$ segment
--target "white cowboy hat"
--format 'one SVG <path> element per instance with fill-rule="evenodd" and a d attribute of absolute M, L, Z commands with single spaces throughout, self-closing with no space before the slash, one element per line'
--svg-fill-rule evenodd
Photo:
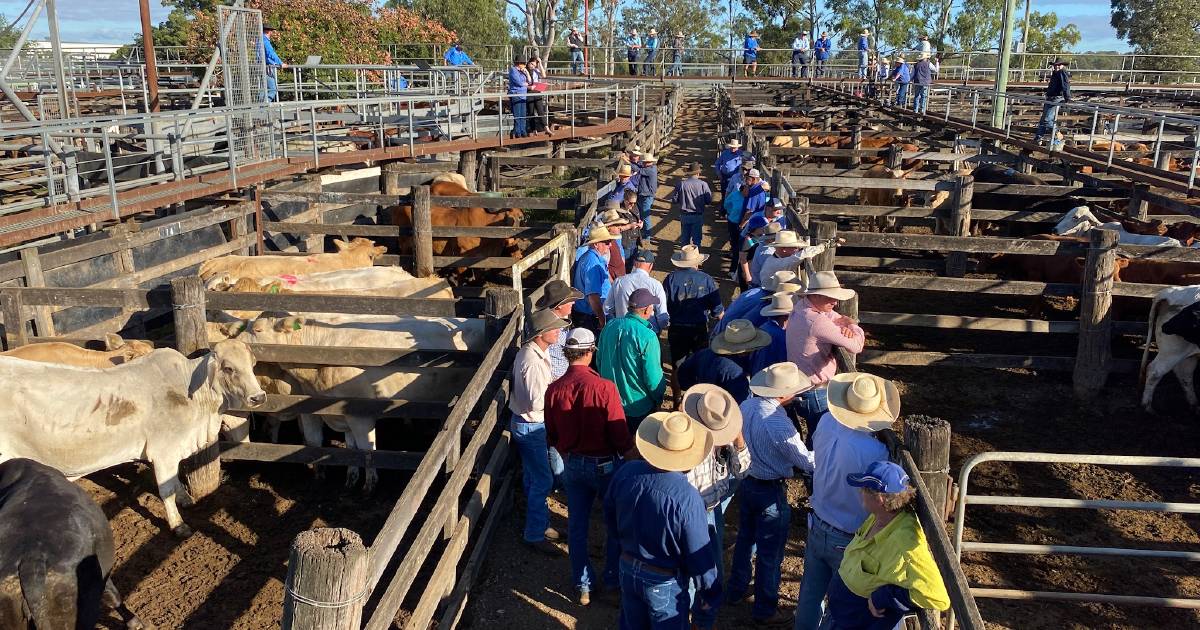
<path fill-rule="evenodd" d="M 688 244 L 682 247 L 679 251 L 674 253 L 671 258 L 671 262 L 674 266 L 682 268 L 694 268 L 700 266 L 709 258 L 709 254 L 701 254 L 696 246 Z"/>
<path fill-rule="evenodd" d="M 682 409 L 690 417 L 699 423 L 711 433 L 715 446 L 724 446 L 732 443 L 740 433 L 743 425 L 743 417 L 736 401 L 731 394 L 719 386 L 713 384 L 701 383 L 688 388 L 683 394 Z"/>
<path fill-rule="evenodd" d="M 627 147 L 626 152 L 632 154 L 637 155 L 641 155 L 642 152 L 639 146 L 635 144 Z"/>
<path fill-rule="evenodd" d="M 775 221 L 773 221 L 766 226 L 764 235 L 763 236 L 763 244 L 772 244 L 779 234 L 783 229 L 782 225 Z"/>
<path fill-rule="evenodd" d="M 713 435 L 697 422 L 693 421 L 686 413 L 677 412 L 655 412 L 646 417 L 637 429 L 635 441 L 638 451 L 646 462 L 661 470 L 684 472 L 693 469 L 706 458 L 713 448 Z"/>
<path fill-rule="evenodd" d="M 793 280 L 797 280 L 797 274 L 788 270 L 779 270 L 763 281 L 761 285 L 764 290 L 774 293 L 779 284 L 784 283 L 789 283 Z"/>
<path fill-rule="evenodd" d="M 730 355 L 748 353 L 768 346 L 771 342 L 770 334 L 754 327 L 751 321 L 744 319 L 735 319 L 728 324 L 721 333 L 711 340 L 710 347 L 718 355 Z"/>
<path fill-rule="evenodd" d="M 599 218 L 600 222 L 604 227 L 613 226 L 625 225 L 630 222 L 620 214 L 620 213 L 617 207 L 606 209 Z"/>
<path fill-rule="evenodd" d="M 650 35 L 656 35 L 657 33 L 656 29 L 652 28 L 649 32 Z"/>
<path fill-rule="evenodd" d="M 767 306 L 760 310 L 760 314 L 765 317 L 782 316 L 790 315 L 794 309 L 794 301 L 792 297 L 793 293 L 789 292 L 778 292 L 771 295 L 770 302 Z"/>
<path fill-rule="evenodd" d="M 805 295 L 822 295 L 840 301 L 852 299 L 856 294 L 854 290 L 842 287 L 833 271 L 819 271 L 809 275 L 808 286 Z"/>
<path fill-rule="evenodd" d="M 612 235 L 605 226 L 598 226 L 591 229 L 589 233 L 589 238 L 583 245 L 590 245 L 601 242 L 616 240 L 620 237 Z"/>
<path fill-rule="evenodd" d="M 797 248 L 807 246 L 807 243 L 799 239 L 795 231 L 788 230 L 781 230 L 776 236 L 773 245 L 776 249 L 792 247 Z"/>
<path fill-rule="evenodd" d="M 761 299 L 765 301 L 770 301 L 775 293 L 802 294 L 804 289 L 802 285 L 790 282 L 780 282 L 775 284 L 774 288 L 771 293 L 763 295 Z"/>
<path fill-rule="evenodd" d="M 789 362 L 781 362 L 767 367 L 755 374 L 750 381 L 750 389 L 756 395 L 768 398 L 784 398 L 799 394 L 812 388 L 812 383 L 810 378 L 799 370 L 795 363 Z"/>
<path fill-rule="evenodd" d="M 739 139 L 734 138 L 727 142 L 726 146 L 730 148 L 739 148 L 742 146 Z"/>
<path fill-rule="evenodd" d="M 829 412 L 838 422 L 851 429 L 867 432 L 872 432 L 891 427 L 900 414 L 900 400 L 897 387 L 892 381 L 870 374 L 855 372 L 837 374 L 832 377 L 828 385 L 828 400 Z"/>
<path fill-rule="evenodd" d="M 658 160 L 656 156 L 649 152 L 642 154 L 641 157 L 643 162 L 652 162 L 656 163 Z"/>

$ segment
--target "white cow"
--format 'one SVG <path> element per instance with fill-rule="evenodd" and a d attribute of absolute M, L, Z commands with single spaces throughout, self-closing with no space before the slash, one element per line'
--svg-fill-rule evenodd
<path fill-rule="evenodd" d="M 1188 306 L 1200 300 L 1200 285 L 1165 288 L 1154 297 L 1148 319 L 1148 332 L 1141 363 L 1141 374 L 1143 382 L 1142 405 L 1148 412 L 1152 412 L 1153 394 L 1158 384 L 1167 373 L 1173 371 L 1181 384 L 1187 400 L 1193 411 L 1200 410 L 1193 382 L 1194 373 L 1200 353 L 1200 348 L 1177 335 L 1163 334 L 1162 325 Z M 1150 344 L 1153 339 L 1157 341 L 1158 353 L 1146 369 Z"/>
<path fill-rule="evenodd" d="M 30 458 L 55 468 L 72 479 L 130 461 L 146 461 L 151 464 L 170 527 L 181 538 L 192 532 L 183 522 L 175 502 L 182 486 L 178 479 L 179 462 L 217 440 L 223 411 L 231 407 L 252 407 L 262 404 L 266 398 L 253 373 L 254 359 L 246 343 L 230 340 L 217 344 L 211 352 L 191 361 L 174 349 L 159 349 L 131 363 L 105 369 L 83 368 L 40 363 L 0 356 L 0 381 L 5 384 L 5 403 L 0 406 L 0 461 L 18 457 Z"/>
<path fill-rule="evenodd" d="M 273 287 L 289 292 L 302 293 L 315 292 L 328 293 L 347 292 L 380 296 L 452 299 L 454 295 L 448 283 L 442 278 L 416 278 L 400 267 L 386 266 L 369 267 L 300 275 L 267 276 L 252 278 L 261 290 L 268 291 Z M 206 284 L 209 291 L 225 291 L 235 287 L 244 287 L 237 282 L 241 279 L 230 273 L 219 273 L 210 278 Z"/>
<path fill-rule="evenodd" d="M 1182 247 L 1182 243 L 1176 239 L 1162 236 L 1129 233 L 1120 222 L 1103 222 L 1092 213 L 1087 206 L 1081 206 L 1068 211 L 1056 225 L 1053 232 L 1059 235 L 1071 235 L 1082 236 L 1096 228 L 1110 229 L 1118 232 L 1118 244 L 1168 247 Z"/>
<path fill-rule="evenodd" d="M 398 349 L 445 350 L 469 350 L 481 348 L 486 343 L 484 321 L 480 319 L 379 315 L 310 314 L 305 316 L 273 317 L 262 316 L 256 319 L 221 324 L 209 323 L 208 330 L 211 342 L 234 337 L 252 343 L 263 343 L 316 346 L 366 347 Z"/>

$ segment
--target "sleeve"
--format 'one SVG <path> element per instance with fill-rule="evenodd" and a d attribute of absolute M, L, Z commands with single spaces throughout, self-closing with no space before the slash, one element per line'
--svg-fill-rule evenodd
<path fill-rule="evenodd" d="M 530 402 L 530 412 L 540 412 L 544 413 L 545 407 L 545 398 L 548 387 L 552 381 L 552 375 L 549 369 L 528 369 L 526 377 L 526 384 L 529 390 Z"/>
<path fill-rule="evenodd" d="M 604 283 L 608 278 L 607 270 L 605 266 L 597 264 L 590 267 L 585 271 L 584 285 L 585 285 L 584 291 L 585 295 L 595 294 L 599 295 L 602 291 Z"/>
<path fill-rule="evenodd" d="M 680 546 L 684 556 L 684 569 L 687 576 L 695 579 L 699 582 L 697 595 L 711 608 L 716 608 L 719 604 L 722 587 L 718 578 L 716 556 L 719 550 L 714 549 L 707 525 L 707 513 L 697 490 L 680 497 L 680 512 L 678 521 L 681 535 Z"/>
<path fill-rule="evenodd" d="M 681 184 L 677 184 L 670 195 L 668 197 L 667 201 L 674 204 L 676 203 L 680 203 L 681 199 Z"/>
<path fill-rule="evenodd" d="M 816 256 L 824 252 L 827 248 L 826 244 L 822 243 L 817 245 L 804 247 L 791 256 L 798 263 Z"/>
<path fill-rule="evenodd" d="M 943 580 L 926 542 L 922 537 L 918 537 L 917 543 L 904 554 L 904 561 L 910 568 L 906 571 L 907 581 L 907 594 L 912 603 L 921 608 L 943 611 L 950 607 L 950 599 Z"/>
<path fill-rule="evenodd" d="M 528 75 L 523 72 L 514 72 L 510 71 L 510 81 L 513 81 L 516 87 L 527 88 L 529 81 Z"/>
<path fill-rule="evenodd" d="M 665 289 L 660 283 L 654 283 L 652 290 L 656 296 L 660 301 L 660 306 L 656 308 L 656 319 L 659 330 L 666 330 L 670 322 L 670 315 L 667 307 L 668 303 L 667 296 Z"/>
<path fill-rule="evenodd" d="M 611 288 L 603 300 L 603 307 L 606 318 L 612 318 L 613 316 L 615 304 L 615 295 L 617 291 Z"/>
<path fill-rule="evenodd" d="M 557 448 L 557 440 L 558 436 L 557 427 L 557 414 L 547 411 L 544 415 L 544 423 L 546 431 L 547 444 L 551 447 Z M 545 405 L 548 411 L 550 406 L 549 402 L 551 395 L 548 388 L 545 397 Z"/>
<path fill-rule="evenodd" d="M 656 403 L 655 408 L 663 399 L 666 384 L 662 367 L 661 354 L 661 348 L 657 336 L 651 334 L 647 341 L 644 351 L 644 366 L 646 382 Z"/>
<path fill-rule="evenodd" d="M 712 316 L 719 317 L 723 314 L 724 309 L 721 300 L 721 295 L 714 282 L 710 278 L 707 282 L 708 286 L 705 288 L 708 292 L 701 300 L 704 307 L 711 312 Z"/>
<path fill-rule="evenodd" d="M 453 66 L 452 56 L 453 48 L 450 48 L 444 53 L 443 58 L 446 63 Z"/>
<path fill-rule="evenodd" d="M 814 474 L 815 470 L 815 463 L 813 454 L 808 450 L 798 432 L 793 429 L 791 435 L 785 442 L 790 448 L 788 451 L 792 458 L 791 463 L 795 468 L 799 468 L 810 475 Z"/>
<path fill-rule="evenodd" d="M 750 397 L 749 378 L 744 372 L 738 374 L 731 379 L 726 380 L 723 386 L 739 405 Z"/>
<path fill-rule="evenodd" d="M 610 442 L 619 450 L 622 455 L 634 448 L 634 444 L 616 386 L 611 381 L 605 380 L 602 395 L 608 418 L 606 428 Z"/>
<path fill-rule="evenodd" d="M 841 347 L 855 354 L 861 353 L 865 343 L 865 339 L 861 327 L 856 325 L 853 327 L 858 334 L 853 338 L 848 338 L 842 334 L 840 329 L 830 320 L 824 317 L 820 317 L 815 320 L 810 333 L 817 341 Z"/>
<path fill-rule="evenodd" d="M 269 66 L 281 66 L 284 64 L 278 55 L 272 43 L 264 37 L 264 54 L 265 64 Z"/>
<path fill-rule="evenodd" d="M 702 211 L 710 205 L 712 204 L 712 194 L 711 189 L 706 186 L 706 189 L 704 193 L 697 197 L 696 202 L 698 209 Z"/>
<path fill-rule="evenodd" d="M 1070 81 L 1069 77 L 1065 71 L 1062 74 L 1062 94 L 1064 101 L 1070 101 L 1071 97 L 1071 92 Z"/>
<path fill-rule="evenodd" d="M 472 60 L 470 56 L 464 53 L 462 57 L 463 63 L 463 65 L 474 65 L 475 62 Z"/>

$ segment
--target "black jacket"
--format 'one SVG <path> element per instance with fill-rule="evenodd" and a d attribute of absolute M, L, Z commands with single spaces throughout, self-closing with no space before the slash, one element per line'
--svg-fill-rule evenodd
<path fill-rule="evenodd" d="M 1046 94 L 1046 100 L 1052 100 L 1057 97 L 1061 97 L 1063 101 L 1070 101 L 1070 79 L 1068 74 L 1065 69 L 1052 71 Z"/>

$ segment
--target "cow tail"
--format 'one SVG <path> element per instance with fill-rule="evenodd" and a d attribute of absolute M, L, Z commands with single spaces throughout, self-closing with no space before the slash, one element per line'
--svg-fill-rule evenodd
<path fill-rule="evenodd" d="M 1159 309 L 1164 300 L 1157 297 L 1152 302 L 1151 308 L 1148 317 L 1148 328 L 1144 347 L 1139 368 L 1139 387 L 1143 389 L 1146 381 L 1146 368 L 1147 368 L 1150 346 L 1154 338 Z"/>
<path fill-rule="evenodd" d="M 35 552 L 26 555 L 18 564 L 18 580 L 23 611 L 32 628 L 74 627 L 74 618 L 69 626 L 62 626 L 63 620 L 51 618 L 51 613 L 56 607 L 54 602 L 48 601 L 51 596 L 47 583 L 49 568 L 44 554 Z M 73 612 L 75 600 L 72 596 L 69 606 Z"/>

